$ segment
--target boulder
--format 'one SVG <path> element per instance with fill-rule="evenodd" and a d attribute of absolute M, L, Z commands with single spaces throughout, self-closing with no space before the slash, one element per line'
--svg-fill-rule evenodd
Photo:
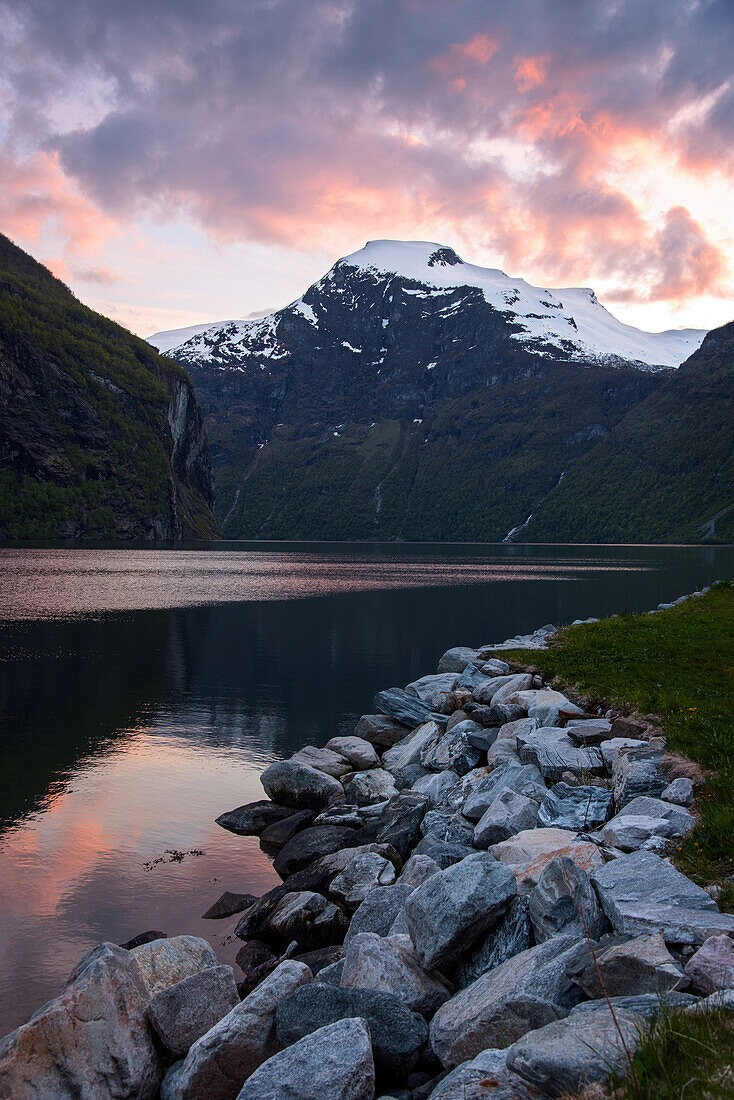
<path fill-rule="evenodd" d="M 324 856 L 314 863 L 308 870 L 312 870 L 319 877 L 326 881 L 343 872 L 350 863 L 358 856 L 375 853 L 392 862 L 397 871 L 401 865 L 401 859 L 391 844 L 380 842 L 371 842 L 338 851 Z"/>
<path fill-rule="evenodd" d="M 225 891 L 215 903 L 203 914 L 202 919 L 223 919 L 242 912 L 247 909 L 257 900 L 255 896 L 250 894 L 239 894 Z"/>
<path fill-rule="evenodd" d="M 429 799 L 421 793 L 410 791 L 405 791 L 392 796 L 381 816 L 377 837 L 380 842 L 389 844 L 397 851 L 401 858 L 406 859 L 421 834 L 420 825 L 429 805 Z"/>
<path fill-rule="evenodd" d="M 470 846 L 443 841 L 431 836 L 424 836 L 416 846 L 413 855 L 428 855 L 438 864 L 441 869 L 445 869 L 461 860 L 467 856 L 473 854 L 475 850 Z"/>
<path fill-rule="evenodd" d="M 228 966 L 217 966 L 199 972 L 155 994 L 151 999 L 148 1009 L 148 1018 L 164 1046 L 174 1055 L 185 1056 L 191 1045 L 241 1002 L 232 969 Z"/>
<path fill-rule="evenodd" d="M 331 803 L 344 800 L 343 787 L 338 780 L 306 764 L 290 761 L 280 761 L 270 765 L 262 774 L 261 781 L 265 792 L 275 801 L 300 809 L 321 810 Z"/>
<path fill-rule="evenodd" d="M 311 981 L 312 976 L 309 968 L 291 959 L 283 962 L 251 993 L 191 1046 L 184 1060 L 168 1072 L 161 1088 L 161 1100 L 235 1100 L 248 1077 L 278 1049 L 275 1018 L 278 1005 L 299 987 Z"/>
<path fill-rule="evenodd" d="M 686 1012 L 698 1012 L 719 1011 L 724 1008 L 734 1010 L 734 990 L 728 989 L 729 990 L 718 991 L 702 999 L 694 999 L 694 1003 L 692 1003 L 686 1007 Z M 681 997 L 686 996 L 681 993 Z"/>
<path fill-rule="evenodd" d="M 406 686 L 405 690 L 407 694 L 417 697 L 432 710 L 440 712 L 443 708 L 447 695 L 452 693 L 458 682 L 459 676 L 454 673 L 445 673 L 441 674 L 424 676 Z"/>
<path fill-rule="evenodd" d="M 469 741 L 469 731 L 465 727 L 467 723 L 460 723 L 450 732 L 446 733 L 436 741 L 428 744 L 421 752 L 420 761 L 423 767 L 433 771 L 451 769 L 460 776 L 465 775 L 478 765 L 482 753 Z M 477 724 L 471 723 L 472 729 Z"/>
<path fill-rule="evenodd" d="M 734 990 L 734 940 L 729 934 L 709 937 L 686 964 L 685 971 L 695 991 L 705 995 L 709 995 L 721 990 Z"/>
<path fill-rule="evenodd" d="M 433 969 L 451 962 L 461 949 L 465 949 L 483 932 L 496 923 L 516 893 L 515 877 L 499 862 L 484 852 L 477 852 L 431 877 L 411 894 L 405 905 L 407 926 L 419 961 L 424 968 Z"/>
<path fill-rule="evenodd" d="M 429 1018 L 450 996 L 446 983 L 437 975 L 429 972 L 421 967 L 411 948 L 409 937 L 403 936 L 382 938 L 374 933 L 361 933 L 353 938 L 346 948 L 340 986 L 347 988 L 371 989 L 390 993 L 408 1008 Z"/>
<path fill-rule="evenodd" d="M 471 846 L 473 838 L 473 830 L 471 824 L 459 814 L 445 812 L 438 810 L 430 810 L 425 815 L 421 823 L 421 833 L 425 836 L 430 836 L 441 841 Z"/>
<path fill-rule="evenodd" d="M 325 967 L 319 973 L 319 983 L 340 987 L 342 973 L 344 966 L 344 957 L 340 957 L 339 959 Z"/>
<path fill-rule="evenodd" d="M 388 800 L 398 793 L 393 775 L 383 768 L 376 768 L 365 771 L 361 771 L 355 774 L 346 787 L 346 799 L 348 803 L 359 806 L 368 805 Z"/>
<path fill-rule="evenodd" d="M 410 789 L 428 798 L 430 805 L 435 808 L 441 806 L 449 792 L 457 784 L 459 777 L 455 771 L 447 770 L 436 773 L 430 773 L 418 779 Z"/>
<path fill-rule="evenodd" d="M 399 884 L 404 885 L 409 885 L 416 888 L 441 869 L 437 862 L 429 856 L 420 854 L 413 854 L 406 862 L 399 876 Z"/>
<path fill-rule="evenodd" d="M 526 736 L 532 734 L 537 729 L 539 724 L 535 718 L 528 717 L 506 722 L 499 727 L 497 741 L 508 740 L 511 744 L 516 745 L 519 736 Z"/>
<path fill-rule="evenodd" d="M 489 971 L 494 969 L 512 957 L 533 946 L 533 933 L 528 911 L 530 898 L 518 896 L 511 901 L 507 909 L 496 925 L 479 939 L 462 957 L 456 972 L 456 981 L 459 988 L 464 988 Z"/>
<path fill-rule="evenodd" d="M 660 795 L 661 799 L 666 801 L 683 807 L 687 807 L 691 806 L 694 800 L 694 786 L 692 780 L 684 777 L 679 777 L 671 782 Z"/>
<path fill-rule="evenodd" d="M 312 746 L 305 746 L 290 757 L 290 762 L 309 765 L 319 771 L 338 779 L 352 770 L 351 765 L 338 753 L 327 748 L 319 748 Z"/>
<path fill-rule="evenodd" d="M 484 975 L 459 992 L 437 1011 L 430 1028 L 431 1046 L 443 1065 L 448 1068 L 474 1057 L 484 1049 L 514 1042 L 526 1033 L 564 1016 L 581 999 L 581 993 L 566 976 L 565 967 L 581 942 L 576 937 L 562 935 L 520 953 Z"/>
<path fill-rule="evenodd" d="M 659 931 L 667 943 L 702 944 L 710 936 L 734 931 L 734 916 L 720 913 L 715 903 L 703 889 L 697 886 L 655 853 L 639 851 L 618 858 L 592 871 L 591 877 L 603 909 L 617 932 L 632 936 Z"/>
<path fill-rule="evenodd" d="M 365 1019 L 342 1019 L 325 1026 L 306 1036 L 272 1057 L 255 1071 L 239 1093 L 237 1100 L 374 1100 L 375 1072 L 369 1028 Z"/>
<path fill-rule="evenodd" d="M 538 1094 L 536 1090 L 527 1087 L 524 1081 L 507 1067 L 508 1050 L 490 1049 L 484 1051 L 474 1059 L 459 1066 L 445 1076 L 430 1094 L 431 1100 L 495 1100 L 537 1100 Z"/>
<path fill-rule="evenodd" d="M 534 827 L 538 818 L 538 806 L 536 802 L 508 788 L 502 788 L 495 796 L 492 802 L 475 827 L 473 834 L 473 841 L 476 848 L 485 849 L 520 832 Z"/>
<path fill-rule="evenodd" d="M 569 720 L 566 725 L 567 731 L 572 740 L 579 744 L 590 745 L 600 745 L 611 738 L 611 720 L 603 718 L 592 718 Z"/>
<path fill-rule="evenodd" d="M 415 695 L 398 688 L 391 688 L 380 692 L 374 697 L 374 704 L 383 713 L 398 720 L 406 726 L 413 729 L 431 718 L 433 709 Z"/>
<path fill-rule="evenodd" d="M 583 779 L 593 776 L 602 776 L 604 772 L 603 758 L 599 749 L 593 746 L 580 746 L 574 743 L 568 734 L 553 727 L 546 728 L 540 727 L 530 736 L 519 750 L 521 759 L 537 766 L 544 779 L 554 782 L 561 780 L 564 773 L 568 772 Z"/>
<path fill-rule="evenodd" d="M 688 810 L 659 798 L 647 796 L 637 796 L 624 806 L 617 815 L 617 820 L 627 815 L 646 816 L 663 819 L 667 821 L 671 827 L 673 836 L 684 836 L 696 826 L 696 818 Z"/>
<path fill-rule="evenodd" d="M 586 935 L 596 940 L 608 927 L 607 919 L 601 910 L 589 877 L 584 870 L 568 857 L 556 857 L 546 865 L 530 895 L 529 913 L 537 943 L 541 943 L 560 933 L 579 936 Z"/>
<path fill-rule="evenodd" d="M 286 818 L 267 827 L 260 835 L 261 846 L 265 849 L 280 849 L 287 843 L 299 832 L 311 824 L 315 817 L 315 811 L 311 810 L 297 811 Z M 328 823 L 337 824 L 336 820 L 330 819 Z M 363 822 L 359 821 L 355 824 L 358 828 Z M 338 823 L 343 824 L 343 817 Z"/>
<path fill-rule="evenodd" d="M 329 890 L 329 894 L 348 909 L 356 909 L 372 890 L 394 884 L 396 880 L 395 869 L 391 861 L 375 852 L 358 855 L 332 880 Z"/>
<path fill-rule="evenodd" d="M 559 781 L 550 790 L 541 804 L 538 815 L 538 820 L 542 826 L 587 832 L 595 829 L 606 822 L 613 811 L 613 796 L 611 790 L 600 786 L 574 785 Z"/>
<path fill-rule="evenodd" d="M 216 819 L 216 823 L 222 827 L 239 835 L 260 835 L 266 827 L 289 816 L 293 810 L 268 800 L 260 800 L 237 808 L 222 814 Z"/>
<path fill-rule="evenodd" d="M 461 808 L 461 812 L 471 821 L 478 822 L 492 804 L 495 798 L 504 788 L 527 797 L 535 795 L 538 802 L 544 797 L 546 789 L 541 775 L 535 765 L 523 765 L 518 762 L 510 762 L 497 767 L 492 771 L 487 771 L 474 782 Z"/>
<path fill-rule="evenodd" d="M 508 675 L 510 671 L 510 667 L 508 663 L 496 657 L 492 657 L 485 660 L 481 665 L 481 670 L 486 676 L 494 677 Z"/>
<path fill-rule="evenodd" d="M 628 939 L 612 936 L 604 937 L 595 948 L 593 957 L 589 946 L 582 950 L 567 968 L 567 973 L 589 998 L 600 999 L 605 995 L 612 997 L 649 993 L 660 994 L 686 987 L 687 980 L 681 967 L 669 952 L 660 932 Z"/>
<path fill-rule="evenodd" d="M 426 747 L 441 737 L 443 731 L 435 721 L 431 720 L 421 724 L 409 735 L 383 754 L 382 761 L 384 767 L 392 772 L 399 771 L 416 764 L 420 764 L 421 754 Z"/>
<path fill-rule="evenodd" d="M 639 795 L 659 796 L 669 783 L 662 769 L 663 750 L 648 747 L 642 748 L 620 748 L 614 753 L 612 765 L 612 780 L 615 802 L 619 810 Z"/>
<path fill-rule="evenodd" d="M 138 946 L 159 939 L 167 939 L 167 933 L 156 930 L 149 930 L 136 935 L 129 940 L 119 945 L 122 948 L 129 951 Z"/>
<path fill-rule="evenodd" d="M 260 940 L 249 940 L 238 950 L 236 957 L 236 963 L 244 975 L 243 979 L 238 985 L 240 995 L 244 997 L 278 965 L 279 956 L 272 950 L 271 946 Z"/>
<path fill-rule="evenodd" d="M 650 842 L 656 840 L 662 842 L 659 846 L 664 848 L 664 840 L 674 835 L 674 828 L 667 819 L 638 815 L 620 814 L 607 823 L 600 834 L 605 845 L 626 852 L 636 851 L 641 848 L 653 847 Z"/>
<path fill-rule="evenodd" d="M 473 693 L 474 700 L 478 703 L 487 705 L 488 704 L 505 702 L 514 692 L 526 690 L 532 686 L 532 676 L 525 674 L 513 674 L 493 677 L 477 688 Z"/>
<path fill-rule="evenodd" d="M 186 935 L 181 935 L 147 943 L 133 949 L 132 953 L 137 963 L 144 982 L 152 995 L 204 969 L 219 966 L 219 960 L 210 945 L 202 938 Z"/>
<path fill-rule="evenodd" d="M 490 769 L 495 769 L 506 764 L 512 763 L 517 766 L 523 765 L 516 748 L 516 741 L 507 739 L 503 740 L 497 739 L 487 751 L 487 762 Z"/>
<path fill-rule="evenodd" d="M 611 1073 L 623 1078 L 629 1070 L 629 1058 L 641 1040 L 644 1022 L 640 1015 L 618 1008 L 614 1014 L 606 1007 L 594 1011 L 551 1022 L 519 1039 L 508 1053 L 507 1065 L 530 1085 L 552 1098 L 568 1095 L 595 1083 L 606 1083 Z"/>
<path fill-rule="evenodd" d="M 352 918 L 344 938 L 344 949 L 354 937 L 365 932 L 375 933 L 380 936 L 387 936 L 398 915 L 402 911 L 407 900 L 415 888 L 408 884 L 397 883 L 393 885 L 384 887 L 367 895 L 365 899 L 357 909 Z"/>
<path fill-rule="evenodd" d="M 363 715 L 355 727 L 354 734 L 357 737 L 382 748 L 390 748 L 405 737 L 406 730 L 404 724 L 393 718 L 383 714 Z"/>
<path fill-rule="evenodd" d="M 576 840 L 573 832 L 556 828 L 538 828 L 519 833 L 507 840 L 492 846 L 490 850 L 492 855 L 510 868 L 515 874 L 520 894 L 530 893 L 537 883 L 545 867 L 555 858 L 566 856 L 589 874 L 594 868 L 603 865 L 603 858 L 597 846 L 591 842 Z"/>
<path fill-rule="evenodd" d="M 535 718 L 540 726 L 554 726 L 558 724 L 561 715 L 566 716 L 572 714 L 583 715 L 583 710 L 574 704 L 563 694 L 551 689 L 542 689 L 538 690 L 530 690 L 518 691 L 509 697 L 508 701 L 518 703 L 527 713 L 530 718 Z"/>
<path fill-rule="evenodd" d="M 477 687 L 491 678 L 482 672 L 479 666 L 475 663 L 471 663 L 463 670 L 458 679 L 454 692 L 454 698 L 456 698 L 456 691 L 460 692 L 463 688 L 470 693 L 469 698 Z"/>
<path fill-rule="evenodd" d="M 337 753 L 347 761 L 353 770 L 366 770 L 379 766 L 380 761 L 373 745 L 366 739 L 355 736 L 337 736 L 327 742 L 326 749 Z"/>
<path fill-rule="evenodd" d="M 283 878 L 303 869 L 316 860 L 324 856 L 350 848 L 356 845 L 359 839 L 357 831 L 345 826 L 324 825 L 308 827 L 295 834 L 279 851 L 273 862 L 274 869 Z"/>
<path fill-rule="evenodd" d="M 62 993 L 45 1004 L 27 1022 L 0 1041 L 0 1095 L 13 1100 L 92 1100 L 113 1095 L 121 1100 L 153 1100 L 157 1095 L 163 1068 L 145 1016 L 150 996 L 133 954 L 111 943 L 103 943 L 87 952 L 74 969 Z"/>
<path fill-rule="evenodd" d="M 403 1080 L 414 1070 L 428 1039 L 428 1028 L 423 1017 L 407 1008 L 391 994 L 373 990 L 337 987 L 314 983 L 302 987 L 280 1004 L 276 1016 L 277 1035 L 282 1046 L 289 1046 L 322 1027 L 343 1019 L 360 1018 L 365 1019 L 369 1027 L 376 1072 L 384 1074 L 394 1080 Z"/>
<path fill-rule="evenodd" d="M 648 729 L 647 722 L 627 717 L 619 717 L 613 720 L 610 732 L 612 738 L 628 738 L 632 739 L 645 740 L 645 735 Z"/>
<path fill-rule="evenodd" d="M 605 741 L 599 746 L 602 756 L 605 768 L 607 773 L 611 775 L 613 764 L 614 754 L 620 749 L 633 748 L 648 748 L 648 743 L 642 740 L 631 738 L 616 737 Z"/>
<path fill-rule="evenodd" d="M 437 669 L 438 673 L 462 673 L 468 665 L 476 662 L 478 655 L 476 650 L 465 647 L 455 647 L 446 651 L 440 659 Z"/>
<path fill-rule="evenodd" d="M 333 903 L 324 898 L 321 894 L 309 891 L 300 891 L 285 895 L 277 904 L 265 923 L 263 933 L 289 943 L 295 940 L 300 947 L 309 950 L 340 942 L 347 928 L 347 922 L 341 910 Z"/>

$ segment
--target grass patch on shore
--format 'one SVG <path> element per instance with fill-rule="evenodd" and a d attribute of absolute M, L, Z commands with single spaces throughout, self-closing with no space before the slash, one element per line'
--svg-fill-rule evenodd
<path fill-rule="evenodd" d="M 588 697 L 596 705 L 658 716 L 670 751 L 694 760 L 706 772 L 706 782 L 695 803 L 701 824 L 671 854 L 682 871 L 701 884 L 716 882 L 723 886 L 719 904 L 723 910 L 734 910 L 734 885 L 727 879 L 734 874 L 734 585 L 721 581 L 704 594 L 658 614 L 622 615 L 595 623 L 564 628 L 549 650 L 502 654 L 512 660 L 536 665 L 546 678 Z"/>

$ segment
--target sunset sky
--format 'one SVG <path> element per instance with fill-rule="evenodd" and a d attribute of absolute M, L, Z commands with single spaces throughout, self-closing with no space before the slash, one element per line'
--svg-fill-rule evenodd
<path fill-rule="evenodd" d="M 644 328 L 711 327 L 734 318 L 734 187 L 734 2 L 728 0 L 56 0 L 0 0 L 0 229 L 48 265 L 86 302 L 144 335 L 155 330 L 270 311 L 296 297 L 335 260 L 373 238 L 427 239 L 451 244 L 464 258 L 551 287 L 589 285 L 620 318 Z"/>

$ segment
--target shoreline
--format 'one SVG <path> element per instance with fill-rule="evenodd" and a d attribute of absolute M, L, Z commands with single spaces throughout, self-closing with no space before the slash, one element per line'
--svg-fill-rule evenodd
<path fill-rule="evenodd" d="M 361 717 L 353 736 L 332 738 L 324 748 L 306 746 L 263 772 L 264 800 L 224 813 L 216 821 L 237 834 L 258 836 L 284 882 L 260 898 L 226 893 L 205 913 L 213 919 L 237 918 L 234 934 L 243 941 L 236 974 L 198 937 L 144 933 L 121 947 L 103 944 L 84 955 L 64 991 L 0 1044 L 0 1093 L 40 1097 L 31 1080 L 56 1081 L 54 1096 L 94 1095 L 101 1079 L 120 1096 L 260 1100 L 280 1096 L 368 1100 L 452 1100 L 490 1076 L 497 1084 L 496 1097 L 552 1096 L 630 1069 L 629 1053 L 663 1004 L 691 1009 L 734 999 L 717 977 L 734 957 L 734 916 L 719 912 L 714 896 L 672 867 L 669 849 L 695 829 L 701 778 L 673 777 L 658 715 L 629 715 L 630 708 L 591 706 L 583 694 L 549 687 L 538 666 L 522 664 L 518 652 L 542 652 L 556 628 L 493 645 L 455 648 L 442 655 L 436 674 L 376 694 L 376 714 Z M 97 1015 L 94 1035 L 70 1026 L 93 1007 Z M 708 588 L 643 614 L 656 614 L 704 596 Z"/>

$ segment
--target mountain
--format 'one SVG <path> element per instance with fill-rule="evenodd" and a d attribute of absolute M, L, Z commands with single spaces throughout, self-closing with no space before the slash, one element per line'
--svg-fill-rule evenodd
<path fill-rule="evenodd" d="M 182 368 L 115 323 L 83 306 L 58 279 L 4 236 L 0 236 L 0 538 L 98 537 L 152 540 L 183 537 L 209 537 L 215 533 L 211 460 L 202 418 L 190 380 Z"/>
<path fill-rule="evenodd" d="M 227 537 L 500 540 L 521 525 L 575 465 L 635 407 L 655 395 L 705 337 L 702 329 L 649 334 L 620 323 L 600 305 L 591 289 L 544 290 L 495 270 L 465 264 L 451 248 L 433 243 L 378 241 L 339 261 L 295 302 L 264 319 L 217 324 L 171 350 L 192 376 L 208 424 L 217 486 L 217 515 Z"/>
<path fill-rule="evenodd" d="M 158 332 L 146 338 L 147 342 L 161 353 L 165 354 L 174 348 L 179 346 L 193 337 L 213 327 L 217 327 L 232 322 L 211 322 L 198 324 L 182 328 Z"/>
<path fill-rule="evenodd" d="M 734 322 L 710 332 L 696 352 L 657 391 L 628 412 L 604 440 L 600 441 L 532 511 L 532 517 L 517 535 L 518 541 L 546 541 L 550 539 L 597 542 L 734 542 Z"/>

